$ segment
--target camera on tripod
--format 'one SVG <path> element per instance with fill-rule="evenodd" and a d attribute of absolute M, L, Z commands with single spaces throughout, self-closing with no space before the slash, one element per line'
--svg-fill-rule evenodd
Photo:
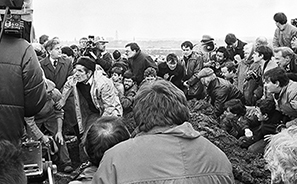
<path fill-rule="evenodd" d="M 29 139 L 22 143 L 22 151 L 23 155 L 24 169 L 26 176 L 27 176 L 28 184 L 32 184 L 43 183 L 47 179 L 49 184 L 54 184 L 54 180 L 53 173 L 54 175 L 57 171 L 57 166 L 52 163 L 50 155 L 50 146 L 43 147 L 40 141 L 36 141 L 32 140 Z M 48 154 L 48 158 L 46 161 L 43 157 L 44 154 Z"/>

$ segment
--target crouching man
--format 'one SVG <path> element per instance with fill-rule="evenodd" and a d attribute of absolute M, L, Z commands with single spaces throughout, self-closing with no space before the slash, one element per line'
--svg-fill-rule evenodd
<path fill-rule="evenodd" d="M 116 145 L 108 150 L 103 157 L 96 173 L 92 181 L 93 184 L 110 183 L 195 183 L 216 183 L 227 184 L 234 183 L 234 178 L 232 172 L 232 167 L 230 162 L 224 153 L 217 147 L 204 137 L 197 131 L 193 129 L 192 125 L 188 122 L 190 114 L 186 98 L 183 92 L 171 83 L 164 80 L 157 80 L 147 85 L 143 85 L 139 90 L 135 97 L 133 112 L 134 112 L 134 118 L 138 126 L 139 131 L 135 137 Z"/>

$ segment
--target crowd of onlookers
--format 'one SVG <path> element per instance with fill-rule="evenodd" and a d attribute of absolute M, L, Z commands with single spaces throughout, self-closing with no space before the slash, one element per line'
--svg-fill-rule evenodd
<path fill-rule="evenodd" d="M 189 115 L 187 100 L 206 100 L 212 105 L 220 127 L 239 140 L 240 146 L 254 153 L 263 154 L 272 173 L 272 180 L 290 182 L 297 181 L 294 170 L 297 145 L 295 141 L 297 120 L 297 28 L 287 22 L 285 13 L 276 13 L 273 17 L 277 27 L 272 43 L 268 43 L 267 38 L 261 36 L 251 43 L 246 43 L 238 38 L 232 33 L 227 34 L 225 38 L 226 45 L 217 46 L 213 37 L 203 34 L 200 51 L 194 50 L 195 45 L 189 41 L 182 42 L 180 46 L 183 56 L 179 57 L 174 53 L 167 54 L 164 62 L 156 62 L 150 56 L 143 52 L 137 43 L 129 43 L 124 46 L 125 54 L 116 49 L 110 54 L 106 49 L 107 41 L 103 37 L 81 38 L 78 45 L 62 46 L 58 37 L 50 38 L 43 34 L 39 39 L 39 43 L 32 43 L 43 73 L 47 95 L 45 104 L 37 114 L 25 118 L 26 126 L 26 138 L 41 141 L 47 145 L 53 139 L 57 145 L 56 160 L 61 171 L 68 173 L 74 171 L 65 139 L 69 135 L 75 135 L 81 148 L 85 150 L 81 158 L 82 162 L 88 161 L 72 183 L 91 182 L 93 177 L 93 183 L 124 183 L 144 181 L 170 181 L 180 183 L 214 183 L 218 181 L 222 183 L 233 183 L 232 167 L 225 154 L 203 137 L 188 123 Z M 132 112 L 138 126 L 131 135 L 135 138 L 129 140 L 130 134 L 122 123 L 120 117 L 130 116 Z M 116 143 L 126 141 L 113 147 Z"/>

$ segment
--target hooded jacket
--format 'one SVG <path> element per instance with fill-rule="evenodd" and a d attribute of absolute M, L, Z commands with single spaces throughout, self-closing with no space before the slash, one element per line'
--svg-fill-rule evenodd
<path fill-rule="evenodd" d="M 166 127 L 155 127 L 148 132 L 141 132 L 135 137 L 118 144 L 106 151 L 96 173 L 93 178 L 92 184 L 114 183 L 128 184 L 133 183 L 147 183 L 164 184 L 171 183 L 186 184 L 190 183 L 213 184 L 230 184 L 234 183 L 231 164 L 227 157 L 221 150 L 201 135 L 198 131 L 195 131 L 190 123 L 186 122 L 181 125 Z"/>

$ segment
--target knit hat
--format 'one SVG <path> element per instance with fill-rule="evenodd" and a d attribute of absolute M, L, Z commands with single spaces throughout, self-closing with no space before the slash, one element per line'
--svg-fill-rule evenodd
<path fill-rule="evenodd" d="M 121 57 L 121 53 L 117 50 L 115 50 L 112 54 L 114 59 L 117 60 Z"/>
<path fill-rule="evenodd" d="M 94 61 L 88 57 L 84 56 L 81 56 L 78 60 L 76 64 L 74 65 L 78 65 L 79 64 L 94 72 L 95 70 L 95 65 L 96 65 Z"/>
<path fill-rule="evenodd" d="M 227 45 L 231 45 L 236 42 L 237 39 L 235 35 L 231 33 L 227 34 L 225 38 L 225 42 Z"/>
<path fill-rule="evenodd" d="M 199 78 L 202 78 L 207 77 L 215 73 L 214 72 L 211 68 L 206 67 L 208 68 L 203 68 L 198 74 Z"/>

